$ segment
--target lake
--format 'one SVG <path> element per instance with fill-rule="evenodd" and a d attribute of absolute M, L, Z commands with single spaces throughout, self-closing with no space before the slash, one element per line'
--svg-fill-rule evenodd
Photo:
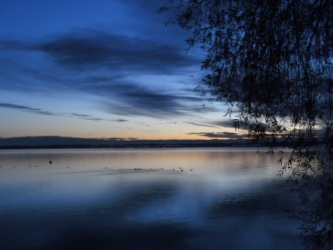
<path fill-rule="evenodd" d="M 0 151 L 0 249 L 190 249 L 300 249 L 302 246 L 297 234 L 298 222 L 288 219 L 283 210 L 292 207 L 297 201 L 294 195 L 290 193 L 284 177 L 277 176 L 279 168 L 277 155 L 269 155 L 263 150 L 256 154 L 253 148 L 203 148 L 199 149 L 124 149 L 4 150 Z"/>

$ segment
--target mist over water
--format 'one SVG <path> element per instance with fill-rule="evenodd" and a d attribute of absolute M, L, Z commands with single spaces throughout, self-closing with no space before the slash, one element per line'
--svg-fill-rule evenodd
<path fill-rule="evenodd" d="M 289 192 L 284 177 L 277 177 L 279 167 L 276 163 L 277 157 L 263 153 L 255 154 L 255 150 L 243 149 L 209 149 L 162 149 L 76 150 L 26 150 L 0 151 L 0 245 L 0 249 L 242 249 L 300 249 L 301 245 L 297 233 L 297 222 L 288 219 L 282 210 L 294 206 L 297 201 Z"/>

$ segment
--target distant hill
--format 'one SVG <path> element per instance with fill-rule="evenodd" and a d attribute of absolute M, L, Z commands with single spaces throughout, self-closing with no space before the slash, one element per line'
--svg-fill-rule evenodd
<path fill-rule="evenodd" d="M 133 147 L 137 148 L 142 147 L 149 147 L 154 148 L 159 147 L 216 147 L 227 146 L 240 145 L 239 143 L 230 141 L 212 140 L 139 140 L 133 139 L 129 140 L 114 138 L 103 139 L 89 138 L 60 137 L 57 136 L 42 136 L 38 137 L 26 137 L 4 138 L 0 138 L 0 149 L 29 148 L 92 148 L 96 147 L 105 148 L 111 147 L 112 148 L 120 148 Z"/>
<path fill-rule="evenodd" d="M 45 146 L 58 146 L 81 145 L 107 145 L 111 143 L 116 143 L 118 142 L 114 139 L 94 139 L 66 137 L 50 136 L 43 136 L 39 137 L 24 137 L 4 138 L 0 138 L 0 147 L 7 147 L 20 146 L 24 147 Z"/>

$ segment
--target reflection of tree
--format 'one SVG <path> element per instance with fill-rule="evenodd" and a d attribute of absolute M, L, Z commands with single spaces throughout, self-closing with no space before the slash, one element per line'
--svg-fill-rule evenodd
<path fill-rule="evenodd" d="M 217 100 L 226 102 L 232 107 L 227 113 L 232 113 L 232 108 L 237 109 L 237 118 L 234 123 L 237 128 L 241 126 L 248 129 L 250 135 L 255 139 L 270 143 L 272 153 L 275 141 L 283 141 L 290 147 L 291 153 L 281 159 L 281 174 L 288 173 L 290 182 L 294 184 L 294 190 L 299 193 L 300 201 L 304 205 L 301 209 L 289 211 L 291 216 L 302 221 L 301 236 L 307 247 L 316 249 L 330 248 L 333 242 L 333 180 L 332 167 L 333 145 L 332 116 L 333 94 L 333 0 L 248 0 L 181 0 L 175 1 L 171 0 L 161 11 L 173 11 L 172 23 L 176 23 L 182 28 L 191 32 L 187 41 L 190 47 L 199 43 L 206 53 L 206 57 L 201 66 L 209 72 L 203 80 Z"/>

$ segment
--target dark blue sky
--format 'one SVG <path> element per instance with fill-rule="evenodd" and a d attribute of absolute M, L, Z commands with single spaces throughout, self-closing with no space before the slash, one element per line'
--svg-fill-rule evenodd
<path fill-rule="evenodd" d="M 200 63 L 204 56 L 203 52 L 194 48 L 187 53 L 186 32 L 173 25 L 165 27 L 164 23 L 169 20 L 168 13 L 158 15 L 157 11 L 167 0 L 152 1 L 148 0 L 93 0 L 62 0 L 52 1 L 30 0 L 1 0 L 0 5 L 0 104 L 1 125 L 0 137 L 33 136 L 55 135 L 60 136 L 106 138 L 169 139 L 190 139 L 227 138 L 235 136 L 230 120 L 223 118 L 225 108 L 222 104 L 206 102 L 209 96 L 202 96 L 193 90 L 201 81 L 203 73 L 200 69 Z"/>

